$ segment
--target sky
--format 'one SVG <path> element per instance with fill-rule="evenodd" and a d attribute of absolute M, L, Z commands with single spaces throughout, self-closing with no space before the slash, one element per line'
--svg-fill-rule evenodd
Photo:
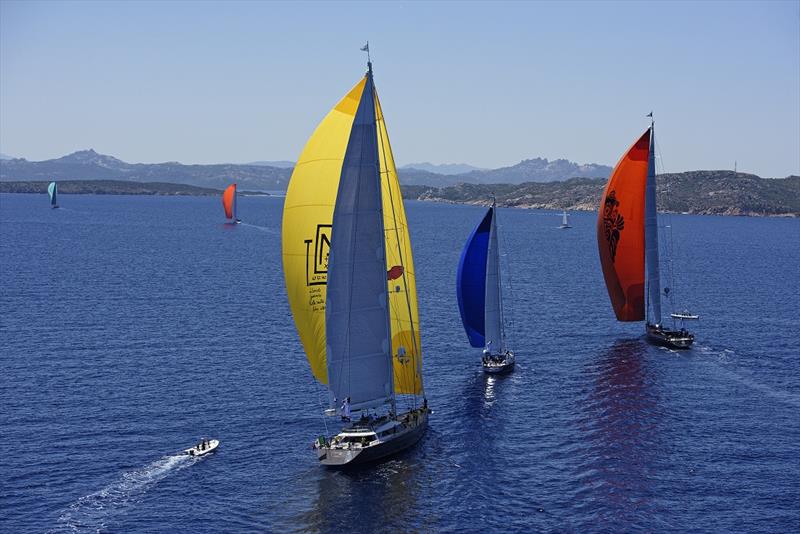
<path fill-rule="evenodd" d="M 0 153 L 40 161 L 88 148 L 131 162 L 240 163 L 263 160 L 295 160 L 317 124 L 365 72 L 365 54 L 358 49 L 369 39 L 376 81 L 397 163 L 464 163 L 492 169 L 536 157 L 613 165 L 649 124 L 644 115 L 653 110 L 664 172 L 734 168 L 769 178 L 800 174 L 800 1 L 716 2 L 441 2 L 45 2 L 0 0 Z"/>

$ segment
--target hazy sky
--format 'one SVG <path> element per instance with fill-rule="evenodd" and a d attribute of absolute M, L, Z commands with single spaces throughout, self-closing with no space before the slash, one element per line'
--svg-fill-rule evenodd
<path fill-rule="evenodd" d="M 0 152 L 37 161 L 91 147 L 130 162 L 179 161 L 185 163 L 240 162 L 296 158 L 318 122 L 365 72 L 365 56 L 358 48 L 369 39 L 378 87 L 397 162 L 461 162 L 496 168 L 536 156 L 612 164 L 648 125 L 644 115 L 652 109 L 665 172 L 731 168 L 737 159 L 740 170 L 774 178 L 800 173 L 800 2 L 724 2 L 398 3 L 22 2 L 0 1 Z"/>

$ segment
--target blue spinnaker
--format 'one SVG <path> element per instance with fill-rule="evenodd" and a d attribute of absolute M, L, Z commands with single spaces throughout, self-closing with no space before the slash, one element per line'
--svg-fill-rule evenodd
<path fill-rule="evenodd" d="M 471 346 L 476 347 L 485 347 L 485 299 L 487 255 L 493 210 L 491 207 L 482 220 L 471 233 L 462 251 L 457 274 L 457 298 L 462 321 Z"/>

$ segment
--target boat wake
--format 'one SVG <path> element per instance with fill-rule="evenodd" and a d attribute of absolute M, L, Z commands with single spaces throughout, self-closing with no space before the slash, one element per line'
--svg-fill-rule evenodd
<path fill-rule="evenodd" d="M 241 222 L 240 226 L 253 228 L 262 231 L 273 234 L 278 234 L 278 230 L 274 228 L 265 227 L 248 223 Z"/>
<path fill-rule="evenodd" d="M 91 212 L 87 211 L 70 208 L 59 206 L 58 210 L 57 211 L 62 213 L 66 212 L 75 214 L 84 215 L 91 215 Z"/>
<path fill-rule="evenodd" d="M 800 408 L 800 395 L 781 390 L 766 384 L 760 382 L 751 377 L 742 374 L 726 367 L 726 364 L 731 364 L 736 353 L 730 349 L 718 349 L 708 346 L 696 346 L 694 350 L 706 356 L 711 356 L 708 361 L 714 365 L 721 374 L 743 385 L 760 392 L 771 398 L 793 406 Z"/>
<path fill-rule="evenodd" d="M 68 507 L 58 518 L 56 528 L 50 532 L 100 532 L 106 530 L 111 522 L 139 502 L 149 489 L 172 473 L 191 465 L 201 459 L 182 454 L 166 456 L 142 468 L 123 473 L 120 478 L 98 491 L 83 497 Z"/>

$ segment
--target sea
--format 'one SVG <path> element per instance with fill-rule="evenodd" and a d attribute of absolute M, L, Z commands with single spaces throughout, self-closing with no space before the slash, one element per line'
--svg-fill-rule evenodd
<path fill-rule="evenodd" d="M 241 225 L 226 225 L 218 198 L 60 195 L 61 209 L 50 210 L 45 195 L 0 194 L 0 532 L 238 533 L 247 532 L 798 532 L 800 523 L 800 220 L 662 214 L 663 235 L 672 234 L 673 291 L 680 306 L 700 315 L 693 349 L 681 352 L 650 346 L 642 338 L 643 324 L 615 321 L 600 271 L 595 232 L 596 213 L 572 212 L 570 230 L 559 230 L 560 212 L 499 209 L 507 330 L 518 364 L 508 376 L 485 376 L 480 368 L 480 351 L 469 346 L 459 318 L 455 290 L 456 267 L 464 241 L 486 208 L 413 201 L 406 203 L 417 273 L 426 395 L 433 412 L 427 434 L 416 447 L 388 461 L 353 471 L 331 471 L 319 465 L 310 445 L 333 422 L 322 417 L 324 389 L 313 380 L 293 324 L 283 281 L 280 231 L 283 197 L 240 197 Z M 220 448 L 212 455 L 194 459 L 179 453 L 203 437 L 220 439 Z"/>

